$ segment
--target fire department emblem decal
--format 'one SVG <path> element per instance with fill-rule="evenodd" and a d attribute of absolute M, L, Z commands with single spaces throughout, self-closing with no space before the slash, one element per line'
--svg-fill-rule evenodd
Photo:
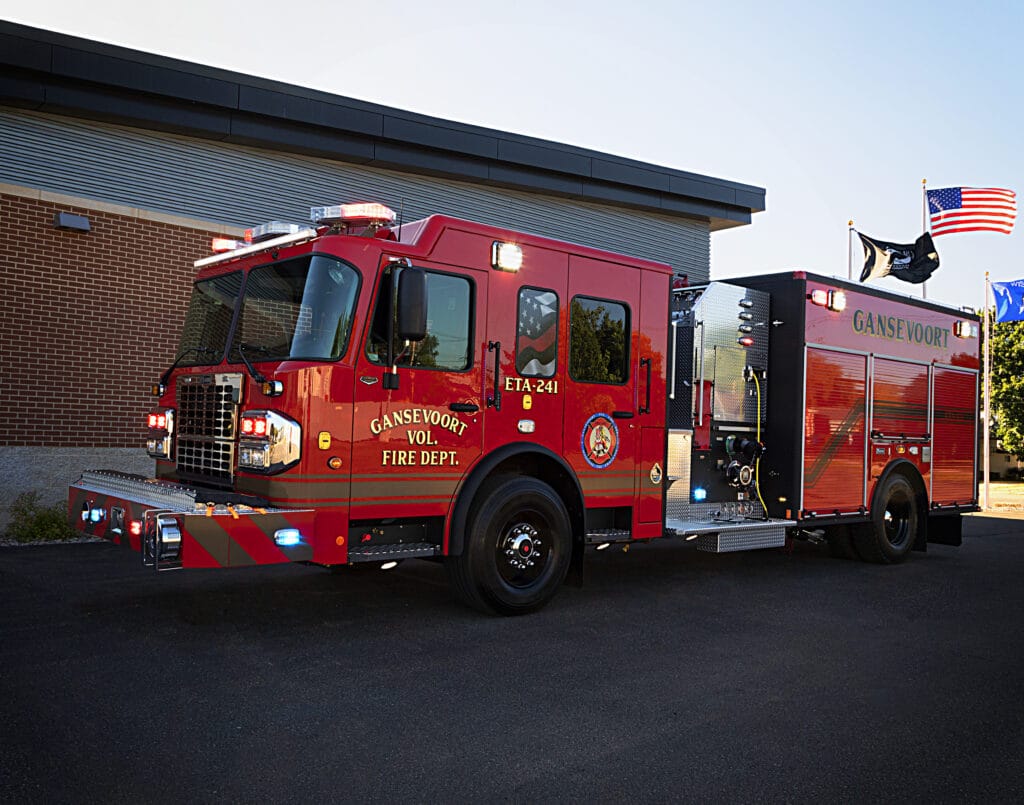
<path fill-rule="evenodd" d="M 619 447 L 619 435 L 617 426 L 612 418 L 603 413 L 596 413 L 588 419 L 582 431 L 581 446 L 582 452 L 588 464 L 596 469 L 604 469 L 611 465 L 617 454 Z"/>

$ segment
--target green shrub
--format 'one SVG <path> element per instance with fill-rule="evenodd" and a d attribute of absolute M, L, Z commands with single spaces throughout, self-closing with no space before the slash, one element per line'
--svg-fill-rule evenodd
<path fill-rule="evenodd" d="M 66 506 L 60 502 L 47 506 L 40 503 L 38 491 L 20 493 L 8 507 L 10 518 L 6 532 L 7 537 L 21 543 L 66 540 L 77 535 L 67 522 Z"/>

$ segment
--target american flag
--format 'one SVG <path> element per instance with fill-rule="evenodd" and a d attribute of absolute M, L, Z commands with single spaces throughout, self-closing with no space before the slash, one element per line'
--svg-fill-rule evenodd
<path fill-rule="evenodd" d="M 980 188 L 954 187 L 928 190 L 927 194 L 932 236 L 956 233 L 980 231 L 993 231 L 1010 234 L 1016 217 L 1015 191 L 998 188 Z"/>
<path fill-rule="evenodd" d="M 558 318 L 558 299 L 554 292 L 525 288 L 521 291 L 518 321 L 517 356 L 516 365 L 517 371 L 525 376 L 550 376 L 554 374 L 556 355 L 556 342 Z"/>

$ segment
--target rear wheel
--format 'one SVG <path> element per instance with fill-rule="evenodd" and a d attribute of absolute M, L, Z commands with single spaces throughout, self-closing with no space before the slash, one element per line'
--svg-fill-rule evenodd
<path fill-rule="evenodd" d="M 464 602 L 477 608 L 509 615 L 524 614 L 541 608 L 555 594 L 565 577 L 569 566 L 572 546 L 570 521 L 563 502 L 550 486 L 530 477 L 502 476 L 487 483 L 480 491 L 470 514 L 466 539 L 462 555 L 448 558 L 446 564 L 454 592 Z"/>
<path fill-rule="evenodd" d="M 910 551 L 916 538 L 919 520 L 914 490 L 907 478 L 900 474 L 892 473 L 876 493 L 872 513 L 871 527 L 857 530 L 855 534 L 855 546 L 859 555 L 866 561 L 885 564 L 902 561 Z"/>

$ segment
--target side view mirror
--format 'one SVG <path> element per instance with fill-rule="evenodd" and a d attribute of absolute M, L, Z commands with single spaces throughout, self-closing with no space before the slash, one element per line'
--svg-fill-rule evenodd
<path fill-rule="evenodd" d="M 427 308 L 426 275 L 422 269 L 411 267 L 401 269 L 398 279 L 396 336 L 402 341 L 419 341 L 426 337 L 427 321 Z"/>

